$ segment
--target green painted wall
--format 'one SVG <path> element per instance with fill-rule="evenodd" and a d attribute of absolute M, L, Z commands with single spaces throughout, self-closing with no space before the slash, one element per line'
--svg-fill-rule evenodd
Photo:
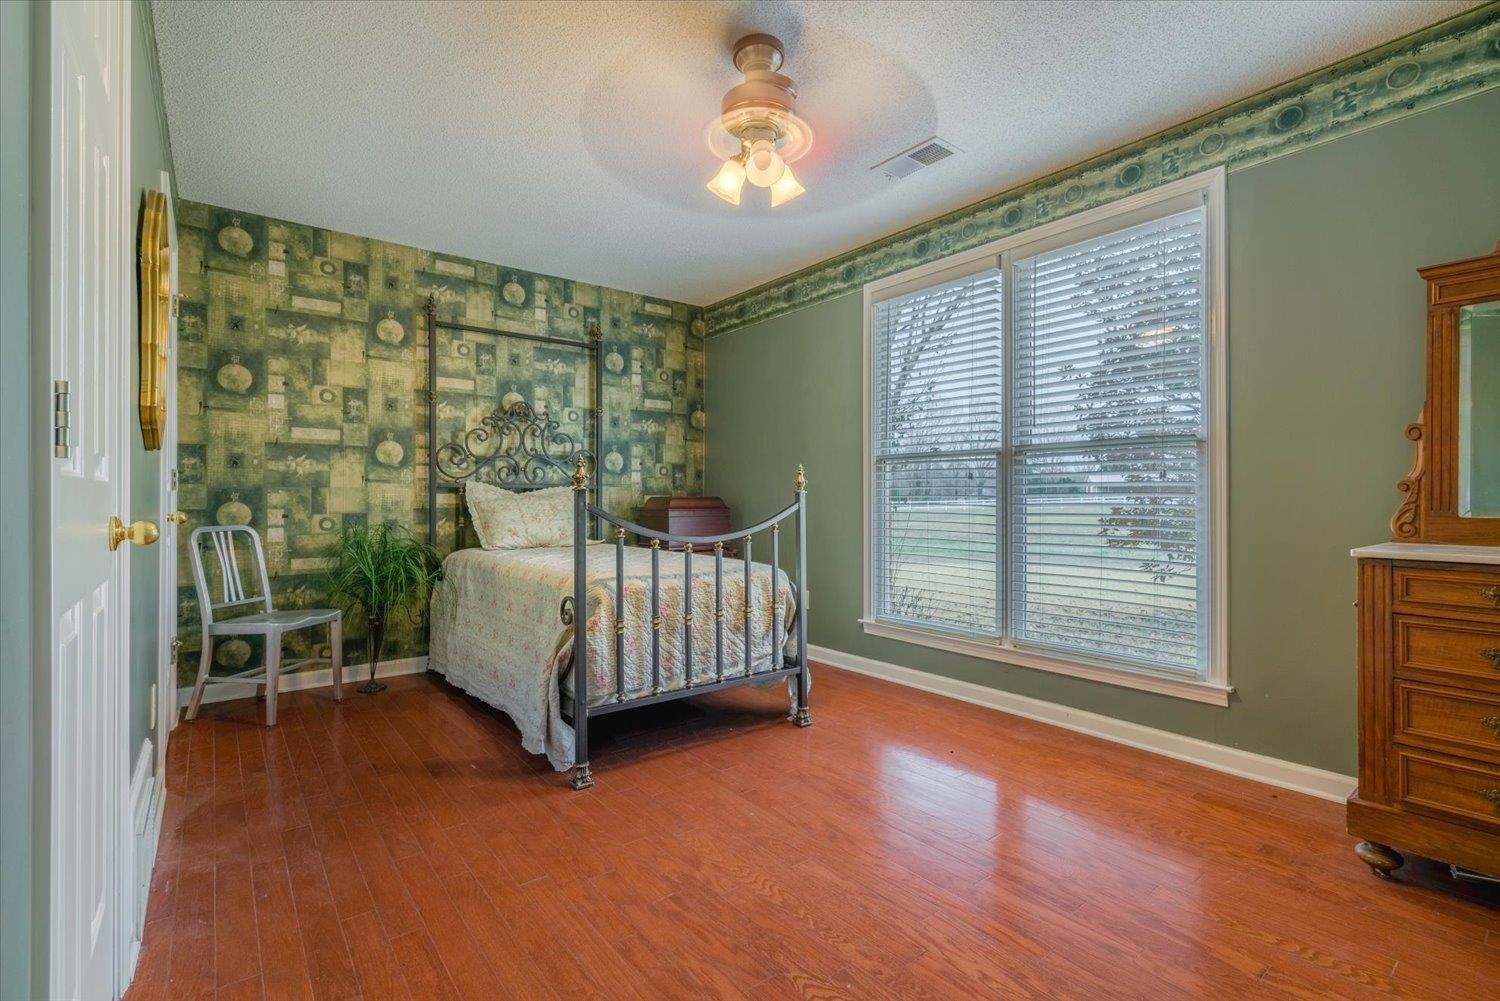
<path fill-rule="evenodd" d="M 394 521 L 426 536 L 427 397 L 425 300 L 435 295 L 439 318 L 495 329 L 582 339 L 597 325 L 603 353 L 603 503 L 612 510 L 633 513 L 646 495 L 701 492 L 703 481 L 703 326 L 693 306 L 188 201 L 178 202 L 181 302 L 179 325 L 178 393 L 180 508 L 190 516 L 185 530 L 206 523 L 250 523 L 262 534 L 278 607 L 326 605 L 323 553 L 345 524 Z M 439 441 L 453 441 L 501 402 L 522 399 L 548 412 L 586 448 L 591 376 L 587 356 L 578 351 L 439 328 L 436 382 Z M 183 547 L 178 575 L 183 684 L 191 684 L 197 665 L 199 618 L 187 547 Z M 398 615 L 386 630 L 385 657 L 406 657 L 426 652 L 422 626 Z M 215 649 L 215 668 L 227 672 L 259 664 L 260 646 L 234 638 Z M 454 494 L 440 495 L 439 548 L 451 548 Z M 364 663 L 363 622 L 345 622 L 346 658 Z M 287 636 L 287 649 L 302 657 L 325 638 L 304 633 Z"/>
<path fill-rule="evenodd" d="M 32 341 L 30 326 L 30 243 L 32 47 L 33 10 L 30 4 L 0 4 L 0 354 L 10 362 L 0 366 L 0 467 L 8 471 L 0 480 L 0 651 L 0 759 L 0 851 L 0 998 L 23 998 L 31 994 L 34 917 L 32 827 L 36 787 L 33 778 L 33 560 L 31 427 Z"/>
<path fill-rule="evenodd" d="M 1416 267 L 1487 252 L 1500 234 L 1500 191 L 1492 166 L 1500 160 L 1500 93 L 1491 92 L 1241 170 L 1229 178 L 1230 623 L 1232 706 L 1218 708 L 866 636 L 859 627 L 861 564 L 861 300 L 856 293 L 720 335 L 708 341 L 711 444 L 706 491 L 723 496 L 742 521 L 784 504 L 795 463 L 806 463 L 809 479 L 812 643 L 1348 774 L 1355 771 L 1354 573 L 1349 548 L 1383 540 L 1411 454 L 1401 429 L 1416 416 L 1422 397 L 1424 295 Z"/>
<path fill-rule="evenodd" d="M 160 75 L 149 2 L 136 2 L 132 30 L 131 89 L 131 188 L 138 234 L 145 190 L 161 188 L 161 173 L 174 174 L 162 95 Z M 129 558 L 130 586 L 130 637 L 129 736 L 132 768 L 144 740 L 150 735 L 150 696 L 159 663 L 160 553 L 156 547 L 132 547 Z M 173 527 L 164 520 L 163 496 L 160 489 L 162 452 L 144 450 L 137 424 L 131 434 L 131 508 L 128 519 L 150 519 L 165 532 Z M 130 351 L 132 405 L 139 386 L 139 350 Z M 139 308 L 132 309 L 133 346 L 139 343 Z"/>

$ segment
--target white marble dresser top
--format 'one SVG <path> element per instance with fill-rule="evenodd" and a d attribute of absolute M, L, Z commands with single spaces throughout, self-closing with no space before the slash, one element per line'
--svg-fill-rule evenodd
<path fill-rule="evenodd" d="M 1476 546 L 1388 542 L 1352 549 L 1350 555 L 1357 558 L 1424 561 L 1500 565 L 1500 546 Z"/>

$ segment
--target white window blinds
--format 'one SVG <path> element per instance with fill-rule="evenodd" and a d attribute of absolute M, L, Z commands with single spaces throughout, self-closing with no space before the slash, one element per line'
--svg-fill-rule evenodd
<path fill-rule="evenodd" d="M 1009 634 L 1028 645 L 1129 662 L 1169 673 L 1204 674 L 1207 663 L 1208 456 L 1204 398 L 1206 354 L 1205 210 L 1196 208 L 1013 262 L 1013 458 L 1009 481 Z"/>
<path fill-rule="evenodd" d="M 869 529 L 866 626 L 875 635 L 1192 697 L 1227 689 L 1223 612 L 1222 402 L 1214 395 L 1223 373 L 1222 176 L 1207 175 L 1164 186 L 1159 194 L 1040 227 L 975 253 L 945 272 L 887 279 L 869 286 Z"/>
<path fill-rule="evenodd" d="M 1003 324 L 1001 272 L 993 267 L 875 303 L 872 319 L 873 372 L 871 430 L 873 554 L 871 588 L 876 613 L 880 618 L 995 636 L 999 629 L 997 556 L 998 458 L 1003 442 Z"/>

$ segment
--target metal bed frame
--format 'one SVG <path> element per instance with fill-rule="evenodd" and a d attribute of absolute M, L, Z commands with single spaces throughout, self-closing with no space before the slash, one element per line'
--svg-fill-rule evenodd
<path fill-rule="evenodd" d="M 456 493 L 455 548 L 463 548 L 466 513 L 464 483 L 489 466 L 496 484 L 512 490 L 531 490 L 567 484 L 576 455 L 597 456 L 601 452 L 603 359 L 601 350 L 602 334 L 596 323 L 589 328 L 586 340 L 502 330 L 438 318 L 436 296 L 426 299 L 428 404 L 428 543 L 436 548 L 438 538 L 438 494 L 445 489 Z M 589 404 L 591 451 L 581 451 L 573 437 L 560 431 L 560 425 L 545 412 L 537 414 L 528 403 L 518 403 L 508 408 L 498 405 L 457 440 L 439 444 L 437 422 L 437 332 L 440 327 L 455 331 L 525 341 L 585 352 L 592 370 Z M 595 462 L 590 490 L 602 501 L 600 470 Z"/>
<path fill-rule="evenodd" d="M 434 547 L 437 541 L 437 500 L 440 489 L 456 491 L 455 548 L 464 548 L 465 482 L 489 467 L 496 484 L 514 490 L 532 490 L 571 484 L 574 491 L 573 593 L 560 600 L 560 624 L 575 628 L 572 659 L 573 696 L 563 698 L 563 712 L 575 729 L 575 753 L 570 785 L 577 791 L 594 785 L 589 760 L 589 719 L 602 715 L 780 678 L 794 680 L 790 718 L 799 728 L 811 725 L 808 698 L 806 547 L 806 479 L 802 465 L 796 467 L 793 502 L 769 517 L 742 530 L 704 537 L 657 531 L 612 514 L 588 498 L 591 493 L 602 501 L 600 468 L 602 371 L 599 330 L 592 328 L 587 341 L 497 330 L 437 318 L 435 299 L 429 298 L 426 308 L 428 326 L 429 418 L 428 535 Z M 585 450 L 546 412 L 537 412 L 525 401 L 496 407 L 459 438 L 437 444 L 436 340 L 438 328 L 534 341 L 585 351 L 593 364 L 590 417 L 592 450 Z M 615 552 L 614 613 L 615 693 L 612 699 L 590 706 L 588 694 L 587 550 L 591 517 L 597 527 L 612 526 Z M 636 694 L 624 692 L 624 552 L 628 535 L 644 539 L 651 552 L 651 688 Z M 664 687 L 661 671 L 661 556 L 664 544 L 680 544 L 683 563 L 683 680 L 677 687 Z M 713 680 L 693 680 L 693 560 L 700 552 L 712 552 L 715 593 Z M 752 656 L 752 537 L 770 531 L 772 667 L 756 672 Z M 744 665 L 731 665 L 728 678 L 724 656 L 724 564 L 727 546 L 741 545 L 745 586 Z M 787 657 L 781 619 L 783 611 L 778 581 L 781 523 L 795 517 L 796 539 L 796 654 Z"/>

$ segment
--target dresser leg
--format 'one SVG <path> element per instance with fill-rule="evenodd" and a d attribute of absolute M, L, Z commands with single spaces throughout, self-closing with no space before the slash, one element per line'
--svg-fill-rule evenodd
<path fill-rule="evenodd" d="M 1405 864 L 1403 856 L 1388 846 L 1373 842 L 1363 841 L 1355 846 L 1355 851 L 1359 858 L 1368 865 L 1376 876 L 1389 879 L 1391 873 Z"/>

